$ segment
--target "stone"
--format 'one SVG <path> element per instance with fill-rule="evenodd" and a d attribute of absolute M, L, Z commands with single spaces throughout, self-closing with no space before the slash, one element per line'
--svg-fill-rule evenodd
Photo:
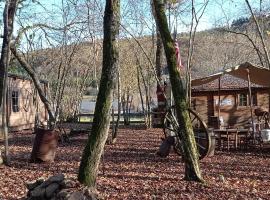
<path fill-rule="evenodd" d="M 69 179 L 64 179 L 60 184 L 61 188 L 65 188 L 63 189 L 67 188 L 71 188 L 74 187 L 74 181 L 73 181 Z"/>
<path fill-rule="evenodd" d="M 54 194 L 58 189 L 60 187 L 58 183 L 53 183 L 49 185 L 48 185 L 45 190 L 45 195 L 48 199 L 49 198 L 53 197 Z"/>
<path fill-rule="evenodd" d="M 62 174 L 59 174 L 55 175 L 49 178 L 40 185 L 42 187 L 46 187 L 52 183 L 56 183 L 54 182 L 58 183 L 62 182 L 64 179 L 64 175 Z"/>
<path fill-rule="evenodd" d="M 45 188 L 43 188 L 39 186 L 37 187 L 33 190 L 30 192 L 30 196 L 32 197 L 41 199 L 45 197 L 45 192 L 46 192 Z"/>
<path fill-rule="evenodd" d="M 52 182 L 56 182 L 59 183 L 63 181 L 64 179 L 64 175 L 62 174 L 58 174 L 56 175 L 55 175 L 49 178 L 48 181 Z"/>
<path fill-rule="evenodd" d="M 70 195 L 70 193 L 68 189 L 62 189 L 57 195 L 57 199 L 67 199 Z"/>
<path fill-rule="evenodd" d="M 89 200 L 97 200 L 98 199 L 97 195 L 97 191 L 93 188 L 85 188 L 83 192 L 84 192 L 84 194 L 87 198 Z"/>
<path fill-rule="evenodd" d="M 79 192 L 73 192 L 67 200 L 86 200 L 85 196 L 81 193 Z"/>
<path fill-rule="evenodd" d="M 28 190 L 32 190 L 44 182 L 44 179 L 38 179 L 38 180 L 31 182 L 26 183 L 26 186 Z"/>

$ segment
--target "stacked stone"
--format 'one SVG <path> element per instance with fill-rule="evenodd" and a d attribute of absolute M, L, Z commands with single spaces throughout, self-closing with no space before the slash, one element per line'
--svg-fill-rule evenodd
<path fill-rule="evenodd" d="M 96 200 L 97 198 L 95 194 L 90 190 L 84 190 L 83 192 L 75 191 L 75 192 L 69 189 L 73 187 L 73 185 L 71 180 L 65 179 L 63 174 L 59 174 L 51 177 L 46 180 L 42 179 L 36 180 L 35 182 L 27 183 L 26 186 L 29 191 L 28 191 L 26 200 Z"/>

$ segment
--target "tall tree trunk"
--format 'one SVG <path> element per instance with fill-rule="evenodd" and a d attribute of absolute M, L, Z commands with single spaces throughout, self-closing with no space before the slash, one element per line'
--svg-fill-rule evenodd
<path fill-rule="evenodd" d="M 112 103 L 112 95 L 114 86 L 117 80 L 118 63 L 119 55 L 117 47 L 117 43 L 116 39 L 119 35 L 120 17 L 120 0 L 106 0 L 106 4 L 104 16 L 104 30 L 103 53 L 103 64 L 99 90 L 95 110 L 92 129 L 85 147 L 81 161 L 79 171 L 78 178 L 80 182 L 90 187 L 96 187 L 96 180 L 98 172 L 98 168 L 105 143 L 107 139 L 110 121 L 110 111 Z"/>
<path fill-rule="evenodd" d="M 156 54 L 156 73 L 159 80 L 161 80 L 161 66 L 162 50 L 162 39 L 160 34 L 157 30 L 157 36 L 156 47 L 157 45 Z"/>
<path fill-rule="evenodd" d="M 127 91 L 126 101 L 125 99 L 126 102 L 124 110 L 125 108 L 125 118 L 124 116 L 125 120 L 124 118 L 125 125 L 129 125 L 129 111 L 128 113 L 129 107 L 130 95 L 130 91 L 128 86 Z"/>
<path fill-rule="evenodd" d="M 124 125 L 126 125 L 126 111 L 125 106 L 126 108 L 125 104 L 126 105 L 125 97 L 125 93 L 123 93 L 121 97 L 121 104 L 123 112 L 123 115 Z"/>
<path fill-rule="evenodd" d="M 17 0 L 7 0 L 5 6 L 3 15 L 4 31 L 2 47 L 0 62 L 0 92 L 1 96 L 0 101 L 0 105 L 2 109 L 2 128 L 5 139 L 5 164 L 9 164 L 8 142 L 7 111 L 7 105 L 6 98 L 7 100 L 7 95 L 8 79 L 8 68 L 10 60 L 10 43 L 12 35 L 13 29 L 14 20 L 17 6 Z"/>
<path fill-rule="evenodd" d="M 174 46 L 174 43 L 169 30 L 165 12 L 164 0 L 154 0 L 155 12 L 156 10 L 158 28 L 160 32 L 162 39 L 165 51 L 168 66 L 169 70 L 170 81 L 171 81 L 173 95 L 175 103 L 177 116 L 179 125 L 178 135 L 181 139 L 183 147 L 183 153 L 185 165 L 185 179 L 188 180 L 203 182 L 199 166 L 199 158 L 190 118 L 189 117 L 188 109 L 184 91 L 183 84 L 181 79 L 180 74 L 177 68 L 177 63 Z"/>
<path fill-rule="evenodd" d="M 117 73 L 118 79 L 117 90 L 118 90 L 117 94 L 118 106 L 118 110 L 116 123 L 113 131 L 112 138 L 112 143 L 115 143 L 117 138 L 118 131 L 119 125 L 121 114 L 121 80 L 120 73 L 120 69 L 118 66 L 118 75 Z"/>
<path fill-rule="evenodd" d="M 144 112 L 145 120 L 145 124 L 148 129 L 151 125 L 150 116 L 151 118 L 149 111 L 149 104 L 148 97 L 149 91 L 148 93 L 147 83 L 146 79 L 143 74 L 143 70 L 138 58 L 136 54 L 137 65 L 138 67 L 138 72 L 139 72 L 142 78 L 143 84 L 145 91 L 145 106 L 147 107 L 144 107 L 144 103 L 143 101 L 141 89 L 140 91 L 142 106 L 142 108 Z M 138 75 L 138 83 L 139 81 L 139 73 Z"/>
<path fill-rule="evenodd" d="M 156 75 L 159 81 L 161 80 L 161 66 L 162 50 L 162 39 L 160 33 L 157 28 L 156 33 Z M 154 7 L 153 0 L 151 0 L 151 7 L 152 13 L 155 19 L 155 21 L 157 21 L 156 19 L 156 15 Z M 161 84 L 158 81 L 157 80 L 157 85 Z M 158 26 L 156 22 L 156 27 L 159 27 Z"/>
<path fill-rule="evenodd" d="M 140 64 L 137 64 L 137 69 L 136 67 L 137 71 L 137 78 L 138 88 L 140 96 L 140 99 L 142 107 L 142 112 L 144 116 L 145 125 L 147 126 L 147 117 L 145 113 L 144 103 L 141 87 L 140 74 L 139 70 L 139 66 L 138 65 Z"/>

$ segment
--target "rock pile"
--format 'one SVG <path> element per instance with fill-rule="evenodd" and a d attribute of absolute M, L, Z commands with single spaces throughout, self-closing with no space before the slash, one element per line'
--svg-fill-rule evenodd
<path fill-rule="evenodd" d="M 24 200 L 97 200 L 97 196 L 92 191 L 88 189 L 84 189 L 84 191 L 82 192 L 72 190 L 73 185 L 71 180 L 65 178 L 63 174 L 58 174 L 51 177 L 46 180 L 42 179 L 39 179 L 33 182 L 27 183 L 26 186 L 28 190 L 27 196 Z"/>

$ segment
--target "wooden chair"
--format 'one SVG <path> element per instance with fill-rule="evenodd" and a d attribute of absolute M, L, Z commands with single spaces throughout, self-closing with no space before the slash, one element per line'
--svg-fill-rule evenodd
<path fill-rule="evenodd" d="M 250 133 L 249 131 L 247 132 L 238 132 L 238 136 L 237 134 L 238 140 L 238 145 L 240 149 L 246 150 L 248 146 L 250 139 Z"/>
<path fill-rule="evenodd" d="M 236 141 L 237 143 L 236 139 L 237 129 L 227 128 L 226 127 L 226 132 L 225 130 L 224 134 L 221 134 L 220 137 L 221 144 L 220 149 L 225 149 L 229 151 L 231 149 L 236 147 L 237 146 Z M 235 134 L 234 132 L 235 130 Z"/>

